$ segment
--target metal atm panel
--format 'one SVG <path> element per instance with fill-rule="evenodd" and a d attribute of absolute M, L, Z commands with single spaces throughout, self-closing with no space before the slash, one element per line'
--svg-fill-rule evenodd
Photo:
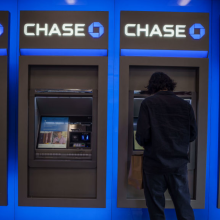
<path fill-rule="evenodd" d="M 145 57 L 120 57 L 120 76 L 119 107 L 119 121 L 118 168 L 118 198 L 117 203 L 118 207 L 131 208 L 145 208 L 146 206 L 143 192 L 137 190 L 128 186 L 128 173 L 130 156 L 132 153 L 136 153 L 133 149 L 134 134 L 133 121 L 134 114 L 137 115 L 140 101 L 135 101 L 138 107 L 134 109 L 134 98 L 142 98 L 146 97 L 146 94 L 134 94 L 134 90 L 144 90 L 152 73 L 159 71 L 163 71 L 172 77 L 177 83 L 177 87 L 175 91 L 184 98 L 191 98 L 198 125 L 198 137 L 196 141 L 191 144 L 190 161 L 188 168 L 191 198 L 191 203 L 193 208 L 204 208 L 205 202 L 205 176 L 206 163 L 207 121 L 208 91 L 208 59 L 171 58 Z M 168 194 L 166 194 L 166 208 L 174 208 L 173 204 Z M 189 92 L 182 96 L 180 92 L 182 91 Z"/>
<path fill-rule="evenodd" d="M 20 57 L 19 82 L 19 107 L 18 174 L 19 184 L 18 189 L 19 205 L 26 206 L 79 207 L 105 207 L 106 171 L 106 153 L 107 119 L 107 57 L 88 57 L 85 59 L 81 57 L 39 57 Z M 45 117 L 68 117 L 68 127 L 67 144 L 65 149 L 51 148 L 39 148 L 38 142 L 42 143 L 40 135 L 42 120 Z M 91 142 L 83 142 L 88 144 L 88 149 L 79 148 L 86 146 L 79 145 L 76 139 L 71 139 L 71 133 L 85 135 L 85 137 L 91 138 Z M 87 108 L 80 111 L 83 105 Z M 43 140 L 43 145 L 49 142 Z M 55 108 L 58 102 L 60 107 Z M 47 134 L 47 138 L 52 136 Z M 83 155 L 87 156 L 81 159 Z"/>

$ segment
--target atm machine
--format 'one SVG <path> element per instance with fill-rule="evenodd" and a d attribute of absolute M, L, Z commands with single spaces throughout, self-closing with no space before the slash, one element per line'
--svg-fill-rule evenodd
<path fill-rule="evenodd" d="M 73 57 L 50 57 L 20 56 L 19 84 L 19 104 L 18 159 L 19 184 L 18 188 L 19 200 L 19 205 L 24 206 L 80 207 L 105 207 L 106 167 L 107 99 L 107 57 Z"/>
<path fill-rule="evenodd" d="M 9 38 L 8 40 L 9 32 L 9 12 L 7 11 L 0 11 L 0 68 L 0 89 L 1 97 L 0 118 L 0 122 L 1 126 L 0 137 L 1 141 L 0 148 L 1 153 L 0 154 L 0 206 L 7 206 L 7 190 L 8 192 L 7 185 L 7 159 L 8 131 L 8 124 L 7 126 L 8 120 L 8 112 L 7 114 L 8 108 L 8 65 L 8 56 Z"/>
<path fill-rule="evenodd" d="M 205 205 L 206 160 L 207 142 L 208 89 L 208 61 L 209 39 L 209 13 L 165 12 L 143 11 L 121 11 L 120 24 L 120 76 L 119 99 L 119 125 L 118 148 L 118 182 L 117 203 L 118 207 L 131 208 L 146 208 L 146 205 L 143 190 L 137 190 L 128 184 L 128 173 L 130 165 L 131 156 L 134 154 L 139 154 L 143 153 L 143 149 L 139 146 L 135 140 L 135 134 L 139 111 L 141 102 L 150 95 L 147 92 L 146 87 L 152 74 L 156 72 L 164 72 L 174 80 L 177 84 L 174 92 L 180 97 L 191 104 L 195 113 L 198 130 L 198 136 L 196 140 L 190 144 L 188 171 L 189 186 L 192 207 L 196 209 L 202 209 Z M 166 204 L 166 208 L 174 208 L 170 195 L 167 191 L 165 194 Z M 167 31 L 173 33 L 167 35 Z"/>
<path fill-rule="evenodd" d="M 128 185 L 128 175 L 130 164 L 131 156 L 137 154 L 143 154 L 143 148 L 136 143 L 135 136 L 137 123 L 140 106 L 142 101 L 149 96 L 146 87 L 151 76 L 155 71 L 163 72 L 170 76 L 178 85 L 174 90 L 175 94 L 191 104 L 195 113 L 198 129 L 198 136 L 196 140 L 190 144 L 188 171 L 189 186 L 191 198 L 191 203 L 193 208 L 203 208 L 205 204 L 205 182 L 207 129 L 207 117 L 208 95 L 208 59 L 172 58 L 148 57 L 137 57 L 120 57 L 120 71 L 119 114 L 119 122 L 118 171 L 118 198 L 117 203 L 118 207 L 135 208 L 146 208 L 144 194 L 143 190 L 136 189 L 132 186 Z M 166 202 L 166 208 L 174 208 L 170 195 L 167 191 L 165 194 Z"/>
<path fill-rule="evenodd" d="M 78 11 L 20 11 L 20 49 L 19 72 L 19 103 L 18 126 L 18 202 L 19 206 L 62 207 L 105 207 L 106 201 L 106 160 L 107 138 L 107 104 L 108 58 L 107 54 L 108 44 L 108 12 Z"/>

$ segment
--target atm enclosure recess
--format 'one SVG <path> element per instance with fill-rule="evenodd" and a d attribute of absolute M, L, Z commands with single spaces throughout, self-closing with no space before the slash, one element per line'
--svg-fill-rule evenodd
<path fill-rule="evenodd" d="M 188 174 L 192 208 L 204 208 L 205 204 L 205 189 L 206 167 L 207 121 L 208 91 L 208 59 L 186 58 L 164 58 L 142 57 L 120 57 L 120 79 L 119 102 L 119 128 L 118 159 L 118 179 L 117 206 L 127 208 L 146 208 L 146 205 L 143 190 L 138 190 L 129 185 L 128 184 L 128 171 L 129 171 L 131 155 L 143 153 L 141 149 L 135 150 L 134 132 L 141 102 L 145 98 L 149 96 L 147 93 L 145 86 L 147 85 L 151 75 L 157 71 L 162 71 L 168 74 L 178 84 L 174 91 L 176 95 L 190 102 L 194 110 L 198 127 L 198 136 L 196 140 L 190 144 L 190 151 L 189 156 L 190 162 L 188 165 Z M 166 202 L 166 208 L 175 208 L 167 191 L 165 194 Z"/>
<path fill-rule="evenodd" d="M 7 142 L 8 136 L 8 124 L 7 126 L 8 120 L 8 112 L 7 114 L 8 108 L 8 65 L 8 42 L 9 16 L 9 12 L 7 11 L 0 11 L 0 21 L 4 28 L 4 33 L 1 35 L 0 48 L 3 49 L 7 50 L 7 55 L 0 56 L 0 86 L 1 98 L 0 119 L 1 128 L 0 137 L 1 141 L 0 150 L 0 200 L 0 206 L 7 206 L 7 173 L 7 150 L 8 140 Z"/>
<path fill-rule="evenodd" d="M 20 57 L 19 78 L 19 135 L 18 160 L 19 184 L 18 189 L 20 206 L 83 207 L 105 207 L 106 183 L 106 147 L 107 125 L 107 57 L 73 57 L 31 57 Z M 48 120 L 49 123 L 66 123 L 65 131 L 61 132 L 66 141 L 66 144 L 53 146 L 52 142 L 56 143 L 54 135 L 57 135 L 59 129 L 53 132 L 41 131 L 44 126 L 41 124 Z"/>

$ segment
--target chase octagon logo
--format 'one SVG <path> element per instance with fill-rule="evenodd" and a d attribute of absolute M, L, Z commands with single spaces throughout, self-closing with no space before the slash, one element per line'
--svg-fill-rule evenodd
<path fill-rule="evenodd" d="M 202 38 L 205 34 L 205 29 L 201 24 L 197 23 L 196 23 L 190 27 L 189 32 L 189 33 L 192 38 L 197 40 Z M 198 30 L 199 33 L 195 33 L 195 30 Z"/>
<path fill-rule="evenodd" d="M 4 28 L 0 23 L 0 37 L 4 32 Z"/>
<path fill-rule="evenodd" d="M 104 29 L 103 25 L 99 22 L 94 22 L 88 27 L 88 31 L 90 35 L 94 38 L 98 38 L 102 36 L 104 33 Z M 98 32 L 94 32 L 94 28 L 98 28 Z"/>

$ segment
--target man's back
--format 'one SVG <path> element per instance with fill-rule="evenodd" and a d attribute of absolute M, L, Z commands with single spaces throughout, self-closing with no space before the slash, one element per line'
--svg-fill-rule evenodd
<path fill-rule="evenodd" d="M 197 133 L 197 129 L 193 110 L 190 104 L 177 96 L 172 91 L 161 91 L 146 99 L 142 102 L 138 121 L 136 137 L 139 144 L 145 148 L 144 157 L 144 167 L 146 172 L 151 173 L 177 173 L 184 169 L 188 161 L 189 142 L 193 141 L 196 137 Z"/>
<path fill-rule="evenodd" d="M 147 89 L 149 93 L 154 95 L 144 100 L 141 105 L 137 125 L 136 139 L 139 144 L 145 148 L 144 154 L 143 179 L 144 191 L 146 202 L 151 220 L 165 220 L 164 207 L 165 209 L 165 199 L 164 192 L 168 189 L 174 204 L 178 220 L 179 219 L 195 220 L 193 210 L 190 204 L 190 197 L 187 174 L 187 167 L 189 146 L 189 142 L 193 141 L 197 135 L 197 128 L 193 110 L 190 104 L 182 99 L 176 96 L 173 92 L 176 86 L 176 84 L 169 76 L 162 72 L 155 72 L 151 77 Z"/>

